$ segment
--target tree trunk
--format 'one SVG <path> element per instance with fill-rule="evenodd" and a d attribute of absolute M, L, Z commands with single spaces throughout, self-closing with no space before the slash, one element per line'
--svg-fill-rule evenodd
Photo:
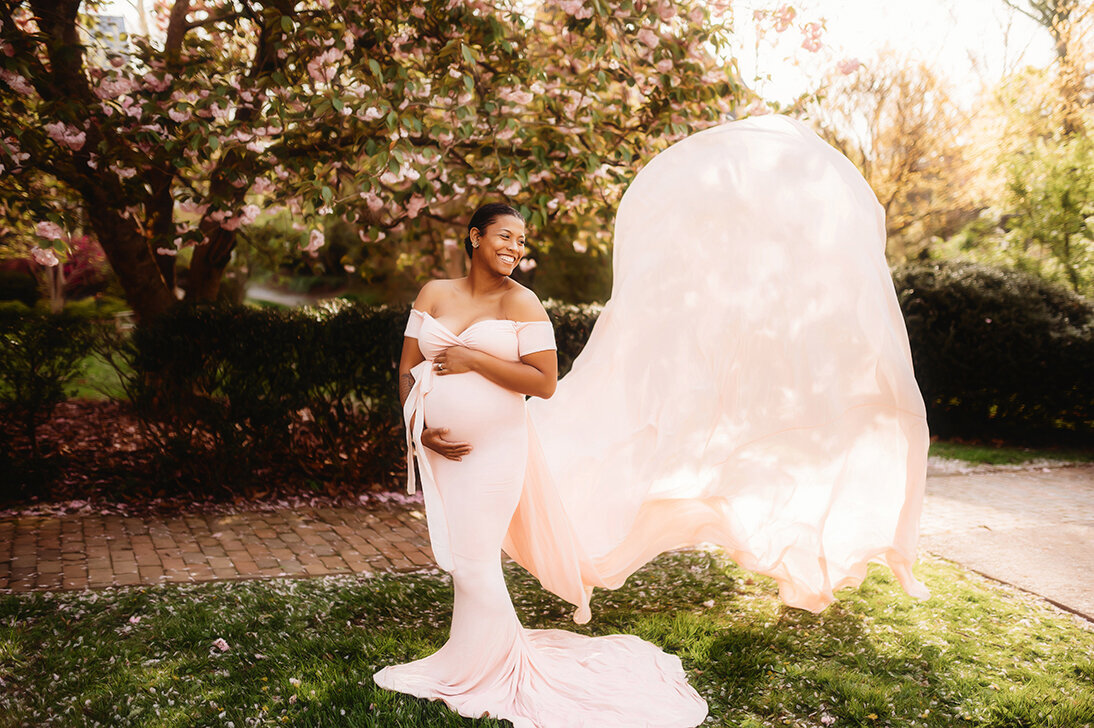
<path fill-rule="evenodd" d="M 152 198 L 146 205 L 148 212 L 148 225 L 151 232 L 150 245 L 167 289 L 173 292 L 175 288 L 175 256 L 161 254 L 155 251 L 159 247 L 174 249 L 175 228 L 174 219 L 174 199 L 172 194 L 173 174 L 166 173 L 159 169 L 153 169 L 147 176 L 152 192 Z"/>
<path fill-rule="evenodd" d="M 230 260 L 236 241 L 235 232 L 222 229 L 215 222 L 204 231 L 210 242 L 195 247 L 189 270 L 185 296 L 185 301 L 216 301 L 219 291 L 219 286 L 226 267 Z"/>
<path fill-rule="evenodd" d="M 178 303 L 172 289 L 167 286 L 149 244 L 133 222 L 122 217 L 114 208 L 113 201 L 106 199 L 100 199 L 102 188 L 90 183 L 83 191 L 88 207 L 88 213 L 92 226 L 110 264 L 125 291 L 126 299 L 140 323 L 148 323 Z"/>

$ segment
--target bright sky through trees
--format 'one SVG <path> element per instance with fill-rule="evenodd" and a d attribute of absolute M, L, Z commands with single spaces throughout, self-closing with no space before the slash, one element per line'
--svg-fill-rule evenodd
<path fill-rule="evenodd" d="M 793 29 L 780 36 L 769 30 L 756 54 L 753 10 L 773 10 L 786 3 L 782 0 L 745 0 L 735 3 L 737 28 L 743 43 L 737 57 L 744 78 L 768 99 L 786 102 L 817 84 L 810 82 L 813 75 L 819 75 L 844 58 L 857 58 L 865 62 L 886 45 L 913 58 L 922 58 L 950 77 L 964 102 L 971 101 L 983 82 L 994 83 L 1007 73 L 1025 65 L 1043 67 L 1053 60 L 1050 34 L 1027 17 L 1008 8 L 1002 0 L 802 0 L 790 3 L 798 10 Z M 799 47 L 801 35 L 796 26 L 822 18 L 826 20 L 822 50 L 813 55 Z M 758 68 L 763 79 L 754 82 Z M 780 44 L 772 46 L 770 42 L 778 37 Z"/>
<path fill-rule="evenodd" d="M 769 29 L 756 54 L 753 10 L 773 10 L 787 3 L 783 0 L 738 0 L 733 5 L 742 45 L 737 60 L 747 82 L 769 99 L 787 102 L 816 84 L 810 81 L 844 58 L 867 60 L 886 44 L 899 52 L 926 59 L 951 78 L 965 101 L 971 100 L 983 81 L 993 82 L 1015 68 L 1025 65 L 1044 66 L 1053 60 L 1049 34 L 1027 17 L 1008 8 L 1002 0 L 798 0 L 789 3 L 798 10 L 793 29 L 779 36 Z M 824 18 L 826 22 L 822 50 L 814 55 L 798 47 L 802 36 L 796 29 L 799 24 Z M 139 33 L 138 0 L 111 0 L 103 7 L 103 13 L 123 15 L 129 31 Z M 755 81 L 757 63 L 763 78 Z M 769 44 L 778 37 L 779 45 Z"/>

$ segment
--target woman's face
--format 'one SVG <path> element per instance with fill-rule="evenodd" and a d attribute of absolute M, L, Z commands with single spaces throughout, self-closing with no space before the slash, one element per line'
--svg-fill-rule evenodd
<path fill-rule="evenodd" d="M 525 253 L 525 224 L 521 219 L 508 215 L 496 218 L 480 233 L 477 228 L 472 230 L 472 241 L 479 244 L 477 250 L 480 260 L 492 269 L 506 276 L 510 275 Z"/>

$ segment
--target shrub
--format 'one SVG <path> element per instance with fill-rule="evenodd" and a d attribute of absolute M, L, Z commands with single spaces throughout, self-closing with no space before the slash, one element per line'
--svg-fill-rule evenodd
<path fill-rule="evenodd" d="M 1094 305 L 1064 288 L 1017 271 L 961 262 L 905 265 L 893 271 L 894 281 L 908 330 L 916 375 L 927 406 L 930 429 L 939 436 L 996 437 L 1019 441 L 1088 441 L 1094 430 Z"/>
<path fill-rule="evenodd" d="M 41 295 L 37 279 L 31 274 L 25 272 L 13 270 L 0 270 L 0 301 L 18 301 L 32 308 Z"/>
<path fill-rule="evenodd" d="M 0 445 L 7 460 L 11 455 L 11 444 L 21 435 L 30 443 L 33 467 L 41 458 L 37 434 L 38 426 L 49 417 L 56 405 L 71 395 L 65 389 L 81 371 L 82 362 L 91 349 L 95 333 L 93 322 L 86 318 L 66 312 L 51 314 L 8 306 L 0 307 L 0 429 Z M 21 486 L 19 478 L 12 476 L 3 478 L 7 488 Z M 3 493 L 4 498 L 14 493 Z"/>

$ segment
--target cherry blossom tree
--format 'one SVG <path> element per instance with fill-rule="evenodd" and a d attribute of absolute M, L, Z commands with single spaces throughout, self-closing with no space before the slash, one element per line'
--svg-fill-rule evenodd
<path fill-rule="evenodd" d="M 641 163 L 684 135 L 739 115 L 755 98 L 740 82 L 730 48 L 732 15 L 728 2 L 619 0 L 388 2 L 377 0 L 244 0 L 155 2 L 151 35 L 132 35 L 129 51 L 94 63 L 89 31 L 98 3 L 76 0 L 0 0 L 0 206 L 33 223 L 49 222 L 66 233 L 37 239 L 60 254 L 84 215 L 140 320 L 154 319 L 176 303 L 176 255 L 193 246 L 184 297 L 195 301 L 212 300 L 243 230 L 266 210 L 289 210 L 299 229 L 299 248 L 314 254 L 324 243 L 321 220 L 334 214 L 355 227 L 364 243 L 397 247 L 425 275 L 438 270 L 458 237 L 469 208 L 486 199 L 508 199 L 521 208 L 540 242 L 607 249 L 616 201 Z"/>

